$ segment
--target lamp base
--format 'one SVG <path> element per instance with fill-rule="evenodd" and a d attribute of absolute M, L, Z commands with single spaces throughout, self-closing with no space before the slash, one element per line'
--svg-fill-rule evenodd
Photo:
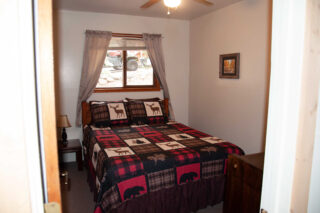
<path fill-rule="evenodd" d="M 67 146 L 68 144 L 67 138 L 67 134 L 65 128 L 63 128 L 62 135 L 62 142 L 63 146 Z"/>

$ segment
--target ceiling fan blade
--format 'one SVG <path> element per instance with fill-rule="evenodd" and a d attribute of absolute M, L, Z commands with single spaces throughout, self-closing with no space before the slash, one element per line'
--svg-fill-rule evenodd
<path fill-rule="evenodd" d="M 149 1 L 142 5 L 140 8 L 147 8 L 160 1 L 162 0 L 149 0 Z"/>
<path fill-rule="evenodd" d="M 214 3 L 207 1 L 209 0 L 194 0 L 196 1 L 203 4 L 207 6 L 212 6 L 213 4 Z"/>

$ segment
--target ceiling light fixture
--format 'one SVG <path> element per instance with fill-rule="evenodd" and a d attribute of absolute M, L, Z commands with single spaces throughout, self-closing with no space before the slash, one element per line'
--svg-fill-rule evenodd
<path fill-rule="evenodd" d="M 172 14 L 170 12 L 170 8 L 175 8 L 175 9 L 181 4 L 181 0 L 164 0 L 164 3 L 165 5 L 168 9 L 167 15 L 168 15 Z"/>
<path fill-rule="evenodd" d="M 164 0 L 164 4 L 169 8 L 174 8 L 178 7 L 181 3 L 181 0 Z"/>

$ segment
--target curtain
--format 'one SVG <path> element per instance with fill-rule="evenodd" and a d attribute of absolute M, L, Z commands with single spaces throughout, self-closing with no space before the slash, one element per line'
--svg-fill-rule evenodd
<path fill-rule="evenodd" d="M 86 33 L 84 54 L 82 67 L 82 71 L 79 90 L 76 115 L 76 125 L 79 126 L 81 125 L 81 103 L 89 98 L 93 92 L 99 79 L 106 55 L 109 44 L 112 37 L 112 33 L 107 31 L 108 32 L 102 31 L 93 31 L 87 30 Z"/>
<path fill-rule="evenodd" d="M 168 98 L 170 100 L 169 92 L 166 80 L 165 71 L 165 67 L 164 56 L 162 46 L 162 36 L 158 34 L 143 34 L 143 39 L 145 43 L 146 47 L 150 60 L 155 72 L 156 76 L 160 82 L 161 85 L 163 90 L 164 96 L 164 98 Z M 170 117 L 173 121 L 175 119 L 173 109 L 170 101 L 169 102 L 169 111 Z"/>

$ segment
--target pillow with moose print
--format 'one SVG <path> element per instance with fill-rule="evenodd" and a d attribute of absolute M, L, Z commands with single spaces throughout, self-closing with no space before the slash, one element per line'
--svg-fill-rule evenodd
<path fill-rule="evenodd" d="M 128 112 L 126 103 L 122 102 L 123 101 L 115 102 L 103 102 L 91 101 L 90 104 L 92 123 L 93 124 L 98 127 L 103 127 L 117 125 L 127 125 L 130 123 L 129 120 Z"/>
<path fill-rule="evenodd" d="M 131 101 L 127 103 L 128 105 L 128 110 L 130 117 L 131 122 L 138 125 L 149 124 L 165 123 L 169 120 L 168 119 L 164 110 L 164 105 L 163 101 Z"/>

